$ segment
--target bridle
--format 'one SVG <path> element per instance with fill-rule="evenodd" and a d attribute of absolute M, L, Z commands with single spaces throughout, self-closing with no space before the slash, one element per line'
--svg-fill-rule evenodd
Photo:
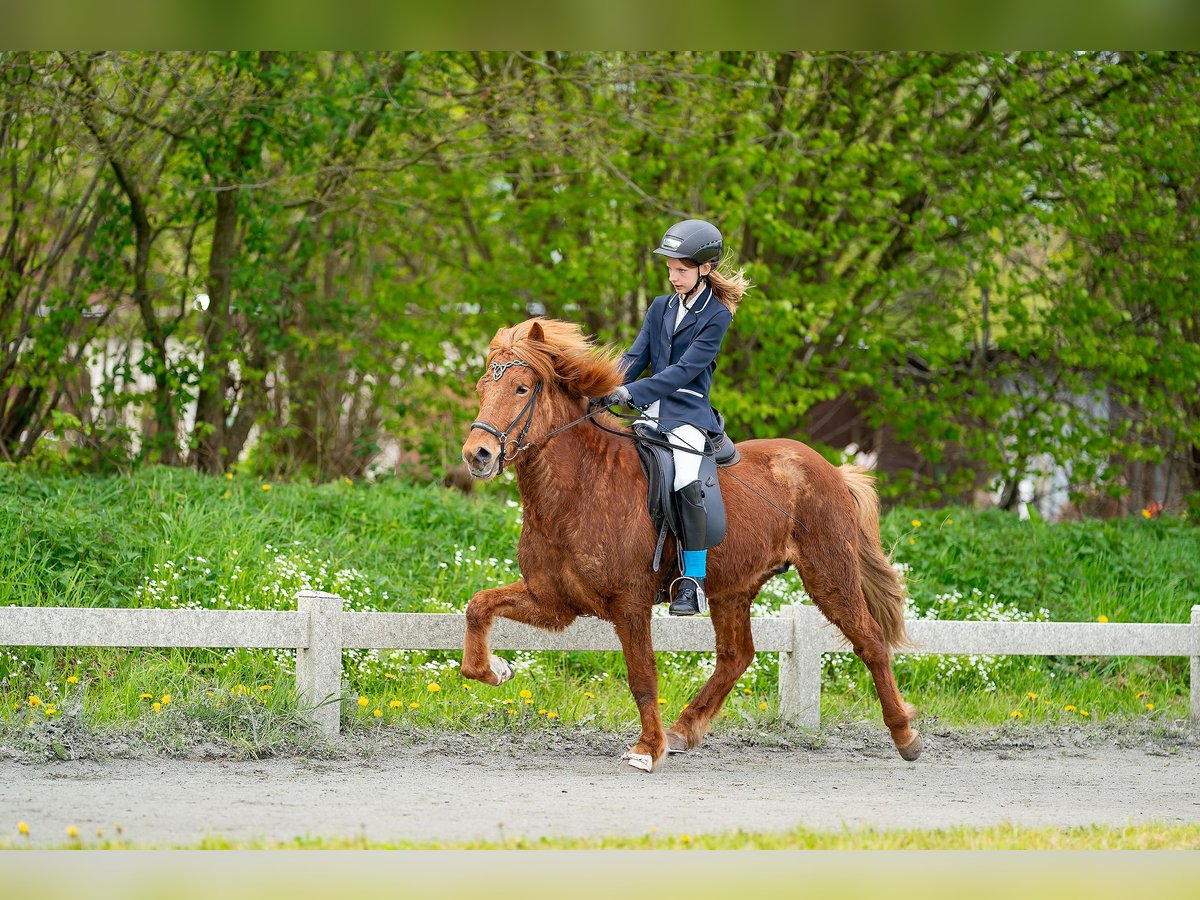
<path fill-rule="evenodd" d="M 476 421 L 471 424 L 470 430 L 478 428 L 496 437 L 500 444 L 500 471 L 505 462 L 512 462 L 521 452 L 530 448 L 533 444 L 525 442 L 525 437 L 532 423 L 537 398 L 543 388 L 541 380 L 535 385 L 532 395 L 503 432 L 486 422 Z M 601 405 L 592 405 L 584 415 L 548 432 L 543 441 L 544 444 L 557 434 L 593 417 L 606 408 Z M 499 381 L 507 369 L 513 366 L 532 367 L 520 360 L 513 360 L 506 363 L 490 363 L 492 381 Z M 526 419 L 510 453 L 508 449 L 508 436 L 522 419 Z"/>
<path fill-rule="evenodd" d="M 500 469 L 507 462 L 511 462 L 516 459 L 517 455 L 532 446 L 524 441 L 532 422 L 537 399 L 542 389 L 542 382 L 538 381 L 525 404 L 506 428 L 502 432 L 486 422 L 476 421 L 471 424 L 470 430 L 481 429 L 497 438 L 500 444 Z M 513 360 L 503 364 L 494 362 L 490 364 L 492 380 L 498 382 L 509 367 L 518 366 L 531 368 L 528 364 L 520 360 Z M 509 434 L 515 429 L 523 417 L 525 420 L 510 455 L 508 440 Z"/>

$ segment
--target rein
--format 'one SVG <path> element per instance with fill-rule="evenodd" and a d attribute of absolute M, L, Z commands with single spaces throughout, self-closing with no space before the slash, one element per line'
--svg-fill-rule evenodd
<path fill-rule="evenodd" d="M 490 424 L 477 420 L 471 424 L 470 431 L 478 428 L 497 438 L 500 443 L 500 471 L 506 462 L 513 462 L 521 452 L 530 448 L 533 444 L 523 442 L 532 422 L 537 398 L 543 388 L 540 380 L 536 385 L 531 396 L 504 431 L 500 431 Z M 619 418 L 630 420 L 645 419 L 644 415 L 635 416 L 617 412 L 598 404 L 582 416 L 549 432 L 542 443 L 548 442 L 553 436 L 582 422 L 591 419 L 595 426 L 608 433 L 632 440 L 640 440 L 675 451 L 679 451 L 704 456 L 704 451 L 685 446 L 680 447 L 663 440 L 609 428 L 593 418 L 603 408 Z M 725 474 L 741 484 L 757 497 L 807 531 L 806 526 L 742 479 L 726 469 Z M 492 381 L 499 381 L 509 367 L 518 366 L 532 368 L 521 360 L 513 360 L 506 363 L 491 363 Z M 515 442 L 515 446 L 510 456 L 508 449 L 508 436 L 524 417 L 525 421 Z"/>

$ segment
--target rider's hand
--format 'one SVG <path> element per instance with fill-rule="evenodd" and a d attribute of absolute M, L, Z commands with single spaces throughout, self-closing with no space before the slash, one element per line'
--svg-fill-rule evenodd
<path fill-rule="evenodd" d="M 604 406 L 611 406 L 620 403 L 628 403 L 630 400 L 630 392 L 626 386 L 621 385 L 613 392 L 601 398 L 598 398 L 595 402 Z"/>

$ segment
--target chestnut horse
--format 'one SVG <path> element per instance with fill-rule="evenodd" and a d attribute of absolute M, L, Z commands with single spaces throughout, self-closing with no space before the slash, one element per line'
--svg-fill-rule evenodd
<path fill-rule="evenodd" d="M 489 652 L 488 634 L 497 615 L 557 632 L 583 615 L 612 622 L 624 652 L 630 688 L 642 719 L 640 739 L 622 758 L 633 768 L 655 772 L 667 754 L 697 747 L 731 689 L 754 658 L 749 606 L 765 582 L 789 564 L 795 567 L 815 605 L 841 630 L 872 674 L 887 726 L 902 758 L 915 761 L 923 745 L 913 726 L 916 709 L 901 699 L 892 670 L 890 647 L 905 643 L 903 584 L 880 546 L 877 496 L 870 476 L 856 466 L 835 467 L 806 445 L 787 439 L 751 440 L 738 444 L 742 462 L 719 476 L 729 526 L 724 541 L 709 552 L 706 583 L 716 643 L 716 668 L 705 685 L 665 733 L 657 700 L 657 675 L 651 639 L 651 612 L 662 577 L 650 569 L 657 538 L 646 508 L 646 482 L 632 440 L 579 421 L 589 410 L 588 398 L 607 395 L 623 382 L 615 352 L 598 348 L 575 325 L 539 317 L 499 331 L 489 345 L 488 369 L 476 385 L 481 409 L 461 453 L 474 478 L 490 479 L 507 463 L 512 463 L 525 509 L 518 549 L 521 581 L 475 593 L 467 608 L 462 675 L 495 686 L 513 676 L 507 663 Z"/>

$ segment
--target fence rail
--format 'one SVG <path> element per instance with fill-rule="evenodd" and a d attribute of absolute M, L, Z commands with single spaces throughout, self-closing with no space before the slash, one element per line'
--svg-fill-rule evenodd
<path fill-rule="evenodd" d="M 294 611 L 253 611 L 0 607 L 0 645 L 42 646 L 295 648 L 297 690 L 325 734 L 336 736 L 340 721 L 342 651 L 347 648 L 456 650 L 462 648 L 466 617 L 456 614 L 345 612 L 340 596 L 304 590 Z M 1054 623 L 939 621 L 914 621 L 907 624 L 914 646 L 897 652 L 939 654 L 1137 656 L 1190 656 L 1190 719 L 1200 726 L 1200 606 L 1192 607 L 1190 624 Z M 808 727 L 819 726 L 822 654 L 851 649 L 814 606 L 786 606 L 777 617 L 750 620 L 756 652 L 779 652 L 780 717 Z M 619 651 L 620 645 L 610 624 L 585 618 L 558 634 L 498 619 L 490 637 L 493 649 L 551 651 Z M 714 633 L 708 619 L 654 618 L 651 637 L 656 651 L 713 651 Z"/>

